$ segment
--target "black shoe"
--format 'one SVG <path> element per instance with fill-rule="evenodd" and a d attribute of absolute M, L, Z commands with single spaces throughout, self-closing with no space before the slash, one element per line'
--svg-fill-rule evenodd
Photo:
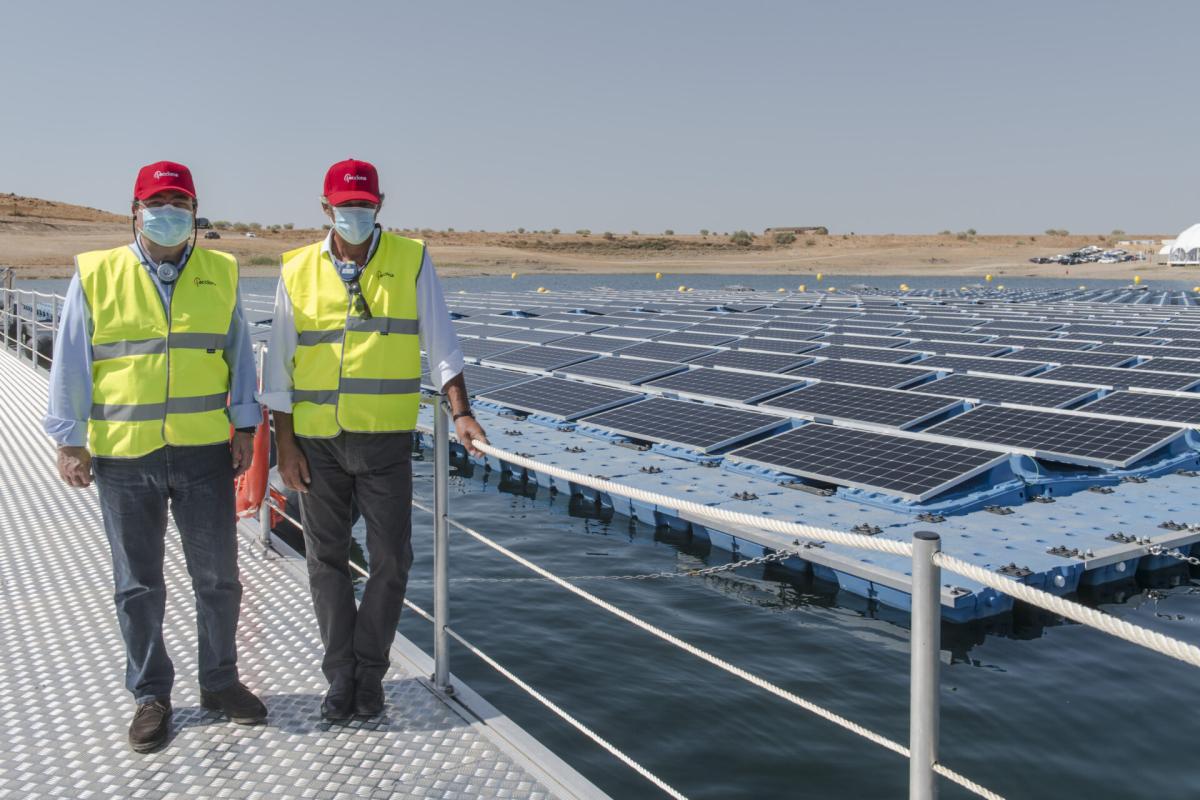
<path fill-rule="evenodd" d="M 355 699 L 356 715 L 366 717 L 372 717 L 382 713 L 385 705 L 385 697 L 381 679 L 365 678 L 357 681 L 356 686 Z"/>
<path fill-rule="evenodd" d="M 151 701 L 138 705 L 129 728 L 128 737 L 130 746 L 136 753 L 147 753 L 157 749 L 165 743 L 168 737 L 170 720 L 173 712 L 169 698 L 157 698 Z"/>
<path fill-rule="evenodd" d="M 323 718 L 329 721 L 343 721 L 353 716 L 355 712 L 355 698 L 352 683 L 348 686 L 340 685 L 336 687 L 331 687 L 325 696 L 321 704 L 321 713 Z"/>
<path fill-rule="evenodd" d="M 238 681 L 230 686 L 218 691 L 201 690 L 201 704 L 205 709 L 218 711 L 224 714 L 237 724 L 249 725 L 263 723 L 267 717 L 267 707 L 249 689 Z"/>

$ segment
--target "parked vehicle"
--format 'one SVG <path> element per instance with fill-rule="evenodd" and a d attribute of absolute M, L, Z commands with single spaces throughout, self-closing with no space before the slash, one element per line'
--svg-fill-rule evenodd
<path fill-rule="evenodd" d="M 210 230 L 205 233 L 204 238 L 207 239 L 221 239 L 220 233 L 214 230 Z"/>

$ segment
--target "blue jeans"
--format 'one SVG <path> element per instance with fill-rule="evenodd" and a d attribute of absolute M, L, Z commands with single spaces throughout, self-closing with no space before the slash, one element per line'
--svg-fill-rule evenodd
<path fill-rule="evenodd" d="M 234 487 L 230 451 L 227 444 L 190 447 L 167 446 L 145 456 L 131 459 L 94 457 L 93 466 L 105 528 L 112 555 L 116 611 L 126 650 L 126 686 L 138 703 L 170 697 L 175 671 L 167 653 L 162 631 L 166 597 L 163 567 L 168 507 L 179 531 L 196 601 L 198 640 L 199 683 L 203 689 L 215 691 L 231 686 L 237 679 L 235 635 L 242 591 L 238 577 Z"/>

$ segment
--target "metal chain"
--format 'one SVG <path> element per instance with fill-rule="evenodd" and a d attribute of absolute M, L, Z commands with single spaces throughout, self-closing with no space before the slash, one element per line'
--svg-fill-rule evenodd
<path fill-rule="evenodd" d="M 665 571 L 641 574 L 615 575 L 594 575 L 564 576 L 563 580 L 572 581 L 610 580 L 615 581 L 638 581 L 687 577 L 704 577 L 753 566 L 780 562 L 792 557 L 801 555 L 798 551 L 784 550 L 749 559 L 710 567 L 679 571 Z M 454 583 L 503 583 L 542 582 L 547 579 L 540 577 L 498 578 L 474 577 L 453 578 Z"/>
<path fill-rule="evenodd" d="M 1148 551 L 1151 555 L 1160 556 L 1168 556 L 1187 563 L 1192 566 L 1200 567 L 1200 558 L 1193 556 L 1187 556 L 1177 549 L 1167 550 L 1164 546 L 1155 544 L 1148 547 Z"/>

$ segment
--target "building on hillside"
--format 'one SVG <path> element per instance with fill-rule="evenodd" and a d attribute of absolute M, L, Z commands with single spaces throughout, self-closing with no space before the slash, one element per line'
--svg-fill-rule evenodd
<path fill-rule="evenodd" d="M 828 235 L 828 228 L 824 226 L 795 226 L 791 227 L 769 227 L 764 230 L 764 234 L 790 233 L 798 235 L 808 235 L 812 234 L 821 235 Z"/>

